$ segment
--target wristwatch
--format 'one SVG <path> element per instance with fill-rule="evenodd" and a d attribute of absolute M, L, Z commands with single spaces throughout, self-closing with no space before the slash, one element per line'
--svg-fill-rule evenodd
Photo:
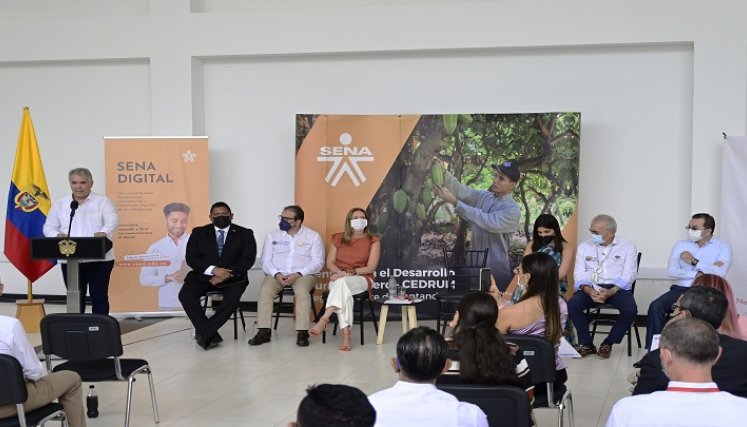
<path fill-rule="evenodd" d="M 693 257 L 690 263 L 692 266 L 696 266 L 697 265 L 699 261 L 698 259 Z"/>

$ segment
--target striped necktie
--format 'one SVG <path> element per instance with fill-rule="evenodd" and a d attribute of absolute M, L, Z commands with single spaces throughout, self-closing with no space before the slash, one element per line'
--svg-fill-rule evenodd
<path fill-rule="evenodd" d="M 225 231 L 223 230 L 218 230 L 219 235 L 217 239 L 217 243 L 218 253 L 219 256 L 222 256 L 222 254 L 225 242 L 224 237 Z"/>

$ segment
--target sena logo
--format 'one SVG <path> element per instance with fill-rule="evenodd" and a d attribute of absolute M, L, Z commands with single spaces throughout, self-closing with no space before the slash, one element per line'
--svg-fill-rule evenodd
<path fill-rule="evenodd" d="M 342 133 L 339 138 L 341 146 L 330 147 L 330 146 L 321 147 L 320 154 L 316 160 L 320 162 L 330 162 L 333 163 L 325 178 L 326 182 L 335 187 L 344 175 L 348 175 L 352 182 L 357 187 L 367 180 L 359 165 L 360 162 L 374 162 L 374 156 L 368 147 L 351 147 L 352 137 L 349 133 Z"/>

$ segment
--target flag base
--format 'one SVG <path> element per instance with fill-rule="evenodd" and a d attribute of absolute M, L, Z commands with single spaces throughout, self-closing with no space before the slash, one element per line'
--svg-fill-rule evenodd
<path fill-rule="evenodd" d="M 30 302 L 27 298 L 22 300 L 17 300 L 16 303 L 17 308 L 16 317 L 21 323 L 27 333 L 40 333 L 40 323 L 42 318 L 46 315 L 44 305 L 44 299 L 35 299 Z"/>

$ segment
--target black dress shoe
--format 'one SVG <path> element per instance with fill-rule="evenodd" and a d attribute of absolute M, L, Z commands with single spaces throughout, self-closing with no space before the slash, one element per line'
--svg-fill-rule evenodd
<path fill-rule="evenodd" d="M 271 332 L 269 328 L 260 328 L 257 333 L 253 338 L 248 341 L 248 344 L 252 346 L 257 346 L 271 341 Z"/>
<path fill-rule="evenodd" d="M 307 331 L 298 331 L 297 336 L 297 343 L 296 341 L 297 346 L 305 347 L 309 345 L 309 335 Z"/>
<path fill-rule="evenodd" d="M 198 345 L 206 351 L 219 345 L 219 343 L 223 341 L 221 337 L 217 334 L 213 336 L 213 338 L 209 340 L 202 336 L 198 334 L 195 337 Z"/>

